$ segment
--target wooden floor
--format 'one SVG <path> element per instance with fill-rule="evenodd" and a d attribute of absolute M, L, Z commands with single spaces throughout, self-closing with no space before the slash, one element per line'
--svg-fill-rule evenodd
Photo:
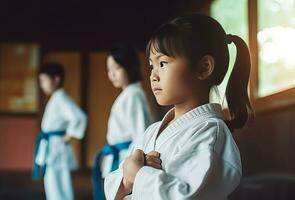
<path fill-rule="evenodd" d="M 0 200 L 40 200 L 45 199 L 45 197 L 42 180 L 36 182 L 31 180 L 31 176 L 30 172 L 12 172 L 14 171 L 6 172 L 0 171 Z M 73 180 L 75 195 L 75 200 L 91 200 L 92 198 L 90 171 L 80 171 L 73 173 Z"/>
<path fill-rule="evenodd" d="M 295 200 L 295 176 L 290 174 L 262 174 L 243 178 L 242 182 L 235 192 L 230 196 L 229 200 Z M 40 200 L 45 199 L 43 185 L 42 181 L 38 182 L 31 181 L 30 172 L 0 172 L 0 200 Z M 73 172 L 73 179 L 75 195 L 75 200 L 91 200 L 92 197 L 90 169 L 86 171 Z"/>
<path fill-rule="evenodd" d="M 295 200 L 295 175 L 283 173 L 266 173 L 258 175 L 245 177 L 241 180 L 241 183 L 234 193 L 231 196 L 230 200 Z"/>

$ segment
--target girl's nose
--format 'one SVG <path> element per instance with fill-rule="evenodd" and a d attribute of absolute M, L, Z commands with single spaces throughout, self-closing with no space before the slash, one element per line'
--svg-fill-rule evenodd
<path fill-rule="evenodd" d="M 158 81 L 159 81 L 159 76 L 155 69 L 154 68 L 151 72 L 150 79 L 151 82 Z"/>

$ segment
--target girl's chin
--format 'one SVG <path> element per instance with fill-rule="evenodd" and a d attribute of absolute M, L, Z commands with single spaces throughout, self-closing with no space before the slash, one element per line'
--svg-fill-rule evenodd
<path fill-rule="evenodd" d="M 174 104 L 169 103 L 171 102 L 165 101 L 165 100 L 158 97 L 156 97 L 156 99 L 157 103 L 161 106 L 169 106 Z"/>
<path fill-rule="evenodd" d="M 120 84 L 116 82 L 112 82 L 113 86 L 116 88 L 121 88 L 121 85 Z"/>
<path fill-rule="evenodd" d="M 42 89 L 43 93 L 46 95 L 51 95 L 53 92 L 50 90 Z"/>

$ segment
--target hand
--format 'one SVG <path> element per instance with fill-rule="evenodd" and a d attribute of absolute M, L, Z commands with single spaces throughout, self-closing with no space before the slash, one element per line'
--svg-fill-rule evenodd
<path fill-rule="evenodd" d="M 125 178 L 123 178 L 122 183 L 124 187 L 125 193 L 126 194 L 130 194 L 132 192 L 133 184 L 134 183 L 130 182 Z"/>
<path fill-rule="evenodd" d="M 129 183 L 129 185 L 134 183 L 134 180 L 137 173 L 144 165 L 144 153 L 142 150 L 136 149 L 132 154 L 132 155 L 126 158 L 123 164 L 123 172 L 124 178 L 126 183 Z"/>
<path fill-rule="evenodd" d="M 151 151 L 151 152 L 145 155 L 145 165 L 148 166 L 158 169 L 162 169 L 161 163 L 162 163 L 161 159 L 160 158 L 160 153 L 155 151 Z"/>
<path fill-rule="evenodd" d="M 120 185 L 116 195 L 115 200 L 123 200 L 125 196 L 131 193 L 132 191 L 133 183 L 130 182 L 125 178 L 124 177 Z"/>
<path fill-rule="evenodd" d="M 72 137 L 70 135 L 66 134 L 63 136 L 63 140 L 65 143 L 69 143 L 72 139 Z"/>

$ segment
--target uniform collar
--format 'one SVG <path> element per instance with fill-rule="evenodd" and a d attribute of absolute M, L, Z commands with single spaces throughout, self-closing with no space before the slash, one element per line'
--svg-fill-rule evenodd
<path fill-rule="evenodd" d="M 197 107 L 191 110 L 179 117 L 173 121 L 170 120 L 173 120 L 175 112 L 174 108 L 168 111 L 161 122 L 160 126 L 158 127 L 156 136 L 155 137 L 155 143 L 156 141 L 155 146 L 157 142 L 157 148 L 158 148 L 167 140 L 178 132 L 178 129 L 182 128 L 187 125 L 191 125 L 191 122 L 202 121 L 205 119 L 212 118 L 218 118 L 222 119 L 222 108 L 220 104 L 214 103 L 208 103 L 210 104 L 205 104 Z M 168 122 L 172 122 L 164 129 L 159 135 L 159 132 L 163 126 L 165 126 Z"/>

